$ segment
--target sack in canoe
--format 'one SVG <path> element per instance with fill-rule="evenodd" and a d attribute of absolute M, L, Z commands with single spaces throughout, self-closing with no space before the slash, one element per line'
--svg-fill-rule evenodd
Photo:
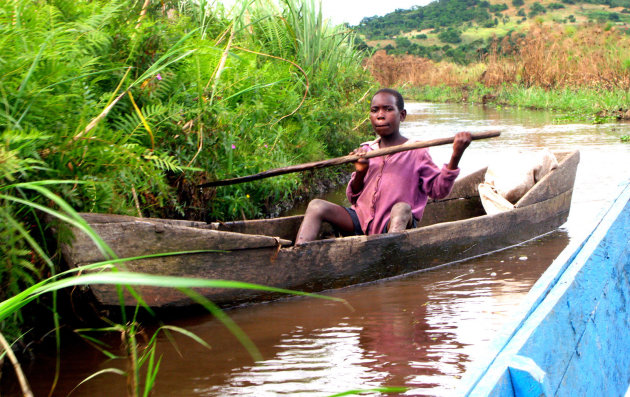
<path fill-rule="evenodd" d="M 482 204 L 486 213 L 493 214 L 513 209 L 516 202 L 550 171 L 558 167 L 558 163 L 554 155 L 547 148 L 533 152 L 521 153 L 512 157 L 510 165 L 503 163 L 490 165 L 486 172 L 484 180 L 478 187 Z"/>

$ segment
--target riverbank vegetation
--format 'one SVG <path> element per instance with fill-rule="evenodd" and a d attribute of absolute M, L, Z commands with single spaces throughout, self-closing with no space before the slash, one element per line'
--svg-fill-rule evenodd
<path fill-rule="evenodd" d="M 361 33 L 365 46 L 377 51 L 367 64 L 381 85 L 401 86 L 406 95 L 417 100 L 442 101 L 463 101 L 538 108 L 561 112 L 565 118 L 598 121 L 630 118 L 628 90 L 630 86 L 630 5 L 627 1 L 565 0 L 561 2 L 521 0 L 457 1 L 438 1 L 377 17 L 366 18 L 355 28 Z"/>
<path fill-rule="evenodd" d="M 598 122 L 617 119 L 630 119 L 630 54 L 630 37 L 615 30 L 606 30 L 600 25 L 586 25 L 577 30 L 572 28 L 543 25 L 534 26 L 523 38 L 509 35 L 495 41 L 491 52 L 479 62 L 463 65 L 445 61 L 437 62 L 409 55 L 399 56 L 378 52 L 367 63 L 380 84 L 402 86 L 406 95 L 415 99 L 440 102 L 459 101 L 517 106 L 552 110 L 562 113 L 565 118 Z"/>
<path fill-rule="evenodd" d="M 0 301 L 22 293 L 42 279 L 59 273 L 55 243 L 50 241 L 43 209 L 59 207 L 53 197 L 61 197 L 73 210 L 205 220 L 221 220 L 262 217 L 276 210 L 274 206 L 313 189 L 317 181 L 307 175 L 293 174 L 254 183 L 211 189 L 196 188 L 202 182 L 258 172 L 271 168 L 344 155 L 365 138 L 366 96 L 377 85 L 360 63 L 365 54 L 356 48 L 352 30 L 327 25 L 314 1 L 239 2 L 231 9 L 205 1 L 41 1 L 18 0 L 0 3 L 0 236 L 4 240 L 0 248 Z M 45 321 L 41 311 L 29 314 L 16 309 L 0 319 L 0 330 L 11 343 L 18 341 L 36 316 L 40 328 L 56 326 L 59 313 L 53 309 L 50 322 Z M 56 298 L 50 295 L 40 308 L 54 307 Z M 335 169 L 317 175 L 321 178 L 336 178 Z M 45 185 L 47 193 L 34 187 Z"/>

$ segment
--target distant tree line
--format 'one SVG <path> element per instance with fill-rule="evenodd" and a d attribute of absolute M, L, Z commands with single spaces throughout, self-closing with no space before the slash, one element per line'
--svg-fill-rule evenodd
<path fill-rule="evenodd" d="M 414 7 L 408 10 L 399 10 L 381 17 L 376 16 L 364 18 L 359 25 L 355 27 L 358 32 L 364 35 L 369 40 L 378 40 L 390 38 L 404 32 L 415 30 L 431 29 L 443 27 L 456 26 L 466 22 L 475 22 L 482 25 L 492 20 L 490 5 L 487 1 L 479 0 L 438 0 L 423 7 Z"/>
<path fill-rule="evenodd" d="M 487 54 L 492 43 L 492 39 L 462 43 L 461 33 L 468 27 L 477 26 L 489 28 L 496 26 L 501 22 L 505 23 L 510 18 L 501 13 L 509 8 L 508 3 L 491 4 L 485 0 L 437 0 L 425 6 L 415 6 L 410 9 L 398 9 L 394 12 L 383 16 L 366 17 L 354 29 L 368 40 L 395 40 L 395 45 L 389 44 L 383 48 L 390 54 L 409 54 L 428 58 L 437 61 L 444 59 L 463 64 L 478 61 Z M 621 20 L 624 13 L 630 13 L 630 0 L 561 0 L 544 6 L 538 1 L 525 3 L 525 0 L 507 0 L 513 8 L 517 8 L 518 23 L 553 10 L 565 8 L 565 4 L 579 4 L 583 3 L 607 5 L 611 7 L 626 7 L 621 13 L 601 11 L 591 11 L 589 18 L 601 22 L 616 22 Z M 442 45 L 423 45 L 422 41 L 428 38 L 427 34 L 421 33 L 413 35 L 408 32 L 425 30 L 430 29 L 429 34 L 435 35 Z M 368 45 L 363 40 L 359 40 L 356 45 L 362 49 L 367 49 Z M 569 15 L 564 22 L 576 23 L 575 15 Z"/>
<path fill-rule="evenodd" d="M 507 10 L 509 6 L 505 3 L 491 4 L 485 0 L 437 0 L 425 6 L 415 6 L 410 9 L 399 9 L 384 16 L 365 17 L 358 25 L 354 27 L 357 32 L 364 35 L 367 40 L 379 40 L 390 39 L 403 33 L 417 30 L 447 28 L 458 28 L 465 24 L 475 24 L 486 27 L 496 26 L 496 20 L 502 16 L 501 12 Z M 564 8 L 563 4 L 582 4 L 582 3 L 607 5 L 611 7 L 624 7 L 627 13 L 630 8 L 630 0 L 559 0 L 562 1 L 549 4 L 545 7 L 539 2 L 535 2 L 528 7 L 529 13 L 521 9 L 519 15 L 531 17 L 546 13 L 548 9 L 555 9 Z M 511 0 L 512 6 L 519 8 L 525 5 L 524 0 Z"/>
<path fill-rule="evenodd" d="M 476 40 L 469 43 L 452 46 L 448 44 L 442 45 L 428 45 L 426 46 L 415 43 L 403 36 L 396 38 L 395 42 L 396 46 L 390 44 L 382 48 L 389 54 L 407 54 L 414 55 L 433 60 L 438 62 L 444 59 L 460 64 L 467 64 L 483 60 L 490 52 L 495 51 L 499 53 L 504 53 L 512 51 L 518 47 L 518 41 L 525 36 L 521 33 L 511 31 L 502 37 L 492 37 L 485 40 L 481 39 Z"/>

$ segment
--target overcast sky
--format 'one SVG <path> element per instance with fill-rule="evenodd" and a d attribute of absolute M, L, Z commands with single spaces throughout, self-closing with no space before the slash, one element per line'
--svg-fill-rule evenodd
<path fill-rule="evenodd" d="M 427 5 L 431 0 L 321 0 L 322 10 L 325 16 L 329 17 L 334 24 L 339 24 L 345 22 L 356 25 L 365 17 L 370 17 L 376 15 L 381 16 L 391 12 L 397 9 L 408 9 L 415 5 Z"/>

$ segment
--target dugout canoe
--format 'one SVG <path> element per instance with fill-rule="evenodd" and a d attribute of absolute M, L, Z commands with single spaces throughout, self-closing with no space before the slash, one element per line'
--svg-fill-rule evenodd
<path fill-rule="evenodd" d="M 609 208 L 585 237 L 571 242 L 533 286 L 514 320 L 491 344 L 485 357 L 472 364 L 462 380 L 462 386 L 455 396 L 630 396 L 630 185 L 626 185 Z"/>
<path fill-rule="evenodd" d="M 564 223 L 568 216 L 579 157 L 579 151 L 554 153 L 559 163 L 557 168 L 545 176 L 517 202 L 514 210 L 494 215 L 485 215 L 476 186 L 484 180 L 485 168 L 458 179 L 448 198 L 428 202 L 420 227 L 400 233 L 321 239 L 299 246 L 292 245 L 303 216 L 218 223 L 211 223 L 86 213 L 81 215 L 121 258 L 168 252 L 199 250 L 220 250 L 225 251 L 181 255 L 132 261 L 125 264 L 128 271 L 165 275 L 241 281 L 308 292 L 315 292 L 383 279 L 467 259 L 511 246 L 554 230 Z M 69 266 L 81 266 L 105 259 L 91 240 L 83 233 L 75 232 L 72 240 L 62 244 L 62 253 Z M 202 289 L 201 293 L 216 303 L 224 306 L 271 299 L 279 296 L 263 291 L 239 289 Z M 192 303 L 188 297 L 173 289 L 153 287 L 138 287 L 146 302 L 152 307 L 173 307 L 186 306 Z M 115 287 L 94 284 L 91 289 L 96 299 L 105 305 L 118 305 L 119 299 Z M 125 305 L 135 305 L 134 299 L 125 299 Z M 330 231 L 323 227 L 323 236 Z"/>

